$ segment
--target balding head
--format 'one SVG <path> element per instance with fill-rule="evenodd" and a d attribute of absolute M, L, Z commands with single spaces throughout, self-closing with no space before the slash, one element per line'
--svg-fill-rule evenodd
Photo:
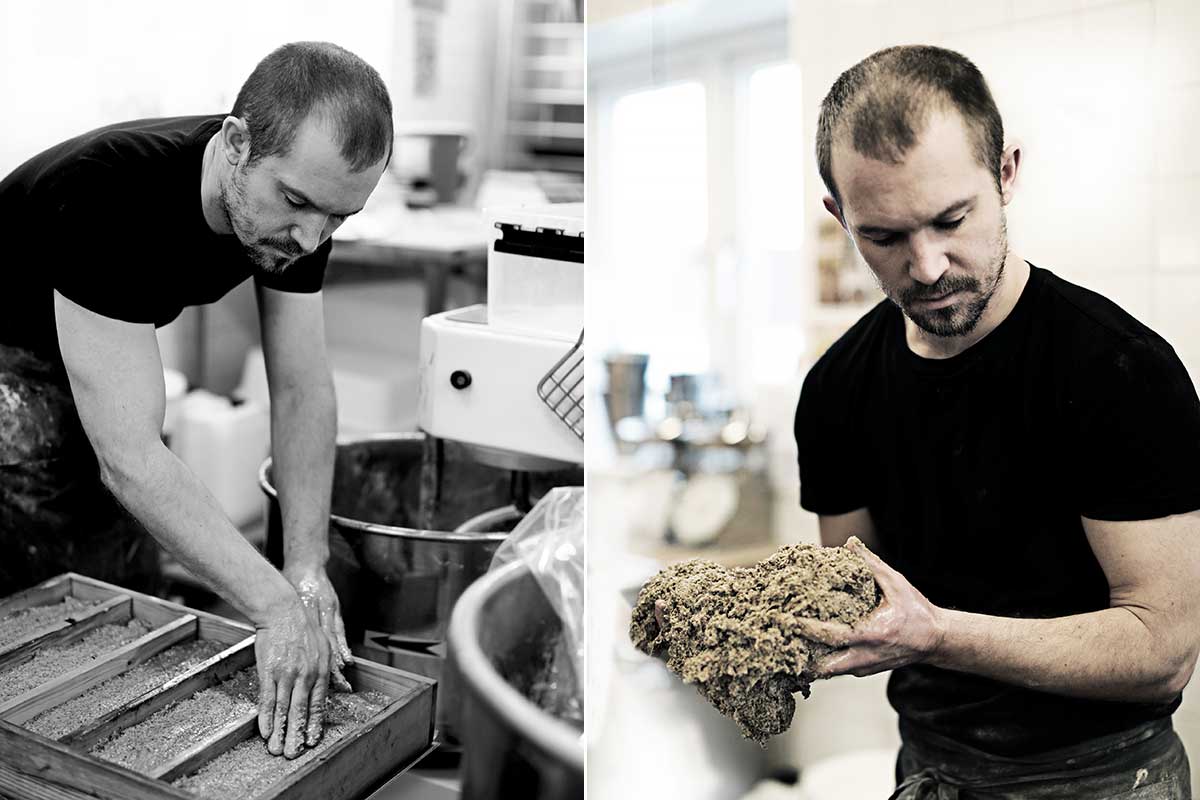
<path fill-rule="evenodd" d="M 935 110 L 953 110 L 961 116 L 972 140 L 972 146 L 978 162 L 994 176 L 998 190 L 1004 138 L 1002 120 L 983 76 L 970 60 L 955 51 L 929 46 L 900 46 L 880 50 L 847 70 L 837 79 L 822 103 L 817 136 L 817 159 L 821 177 L 839 207 L 844 205 L 834 177 L 833 151 L 835 143 L 846 144 L 864 156 L 895 165 L 911 150 Z"/>

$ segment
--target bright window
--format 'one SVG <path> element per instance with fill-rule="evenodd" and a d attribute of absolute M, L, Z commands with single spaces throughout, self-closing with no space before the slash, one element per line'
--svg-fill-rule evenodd
<path fill-rule="evenodd" d="M 611 222 L 603 234 L 614 257 L 604 268 L 612 273 L 605 281 L 607 308 L 615 326 L 610 331 L 613 346 L 655 353 L 657 365 L 671 365 L 675 371 L 708 369 L 707 342 L 702 334 L 707 320 L 708 280 L 702 256 L 707 236 L 706 99 L 704 87 L 698 82 L 686 82 L 623 94 L 613 105 L 607 175 L 603 179 L 611 190 L 608 200 Z"/>
<path fill-rule="evenodd" d="M 747 223 L 748 244 L 755 249 L 794 249 L 800 246 L 802 228 L 799 187 L 803 178 L 803 160 L 811 156 L 803 144 L 801 112 L 801 91 L 799 67 L 791 62 L 756 68 L 750 75 L 747 92 L 746 114 L 741 122 L 747 143 L 747 175 L 745 200 L 740 209 Z"/>
<path fill-rule="evenodd" d="M 739 232 L 737 245 L 742 301 L 737 328 L 738 353 L 733 363 L 739 386 L 786 381 L 797 373 L 804 342 L 800 316 L 803 303 L 801 259 L 804 160 L 814 157 L 803 142 L 800 70 L 794 63 L 786 62 L 753 67 L 745 84 L 741 115 L 737 131 L 742 143 L 742 175 L 738 208 Z"/>

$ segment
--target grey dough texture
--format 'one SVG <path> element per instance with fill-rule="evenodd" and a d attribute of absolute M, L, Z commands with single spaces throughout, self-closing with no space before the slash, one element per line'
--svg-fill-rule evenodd
<path fill-rule="evenodd" d="M 136 699 L 143 694 L 161 686 L 171 679 L 225 649 L 226 645 L 208 641 L 195 641 L 172 647 L 152 658 L 35 717 L 23 726 L 50 739 L 58 739 L 74 731 L 86 723 L 96 719 Z"/>
<path fill-rule="evenodd" d="M 19 610 L 12 613 L 0 620 L 0 646 L 8 645 L 25 636 L 42 628 L 47 628 L 58 622 L 75 619 L 98 604 L 78 600 L 73 597 L 68 597 L 59 603 Z"/>
<path fill-rule="evenodd" d="M 247 668 L 214 686 L 200 691 L 188 698 L 169 705 L 143 721 L 124 729 L 109 739 L 92 747 L 91 754 L 135 771 L 145 773 L 186 751 L 188 747 L 219 730 L 239 717 L 257 709 L 257 679 L 252 668 Z"/>
<path fill-rule="evenodd" d="M 150 629 L 142 620 L 134 619 L 124 624 L 112 624 L 100 626 L 78 641 L 65 645 L 56 645 L 40 650 L 32 659 L 0 671 L 0 702 L 8 701 L 84 665 L 149 633 Z"/>
<path fill-rule="evenodd" d="M 209 762 L 194 773 L 174 781 L 173 786 L 212 800 L 254 797 L 324 753 L 333 743 L 365 724 L 389 703 L 389 699 L 380 693 L 367 691 L 352 694 L 332 693 L 328 696 L 322 739 L 315 747 L 305 748 L 295 760 L 271 755 L 262 739 L 256 734 Z"/>
<path fill-rule="evenodd" d="M 787 546 L 751 567 L 728 568 L 700 558 L 668 566 L 643 586 L 634 609 L 630 633 L 633 644 L 647 654 L 664 660 L 669 669 L 696 687 L 709 702 L 737 724 L 743 735 L 761 744 L 788 728 L 795 712 L 795 691 L 808 697 L 815 661 L 833 649 L 804 637 L 799 619 L 806 618 L 855 624 L 877 607 L 881 596 L 869 567 L 860 556 L 842 547 L 823 548 L 804 544 Z M 655 615 L 656 602 L 661 609 L 662 627 Z"/>

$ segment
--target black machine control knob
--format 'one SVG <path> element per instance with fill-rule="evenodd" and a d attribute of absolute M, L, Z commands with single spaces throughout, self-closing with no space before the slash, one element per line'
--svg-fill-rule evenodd
<path fill-rule="evenodd" d="M 456 389 L 461 390 L 470 386 L 472 382 L 472 378 L 469 372 L 462 370 L 456 370 L 451 373 L 450 379 L 451 385 Z"/>

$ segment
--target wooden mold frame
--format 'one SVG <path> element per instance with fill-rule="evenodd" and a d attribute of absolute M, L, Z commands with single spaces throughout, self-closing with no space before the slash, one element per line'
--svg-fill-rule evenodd
<path fill-rule="evenodd" d="M 67 573 L 0 601 L 0 618 L 16 610 L 59 602 L 68 597 L 99 604 L 71 621 L 53 623 L 0 648 L 0 669 L 31 659 L 44 645 L 69 643 L 101 625 L 140 619 L 153 628 L 149 634 L 100 656 L 88 664 L 0 704 L 0 796 L 34 800 L 195 800 L 199 796 L 172 786 L 171 781 L 191 772 L 257 733 L 256 714 L 246 714 L 145 775 L 92 756 L 89 749 L 110 736 L 145 719 L 166 706 L 213 685 L 255 663 L 253 627 L 73 573 Z M 436 682 L 425 677 L 360 659 L 345 672 L 355 690 L 379 691 L 392 701 L 364 726 L 323 749 L 319 755 L 260 794 L 253 800 L 336 800 L 356 798 L 427 753 L 433 740 Z M 23 723 L 177 644 L 198 639 L 226 644 L 226 649 L 137 698 L 54 741 L 21 727 Z"/>

